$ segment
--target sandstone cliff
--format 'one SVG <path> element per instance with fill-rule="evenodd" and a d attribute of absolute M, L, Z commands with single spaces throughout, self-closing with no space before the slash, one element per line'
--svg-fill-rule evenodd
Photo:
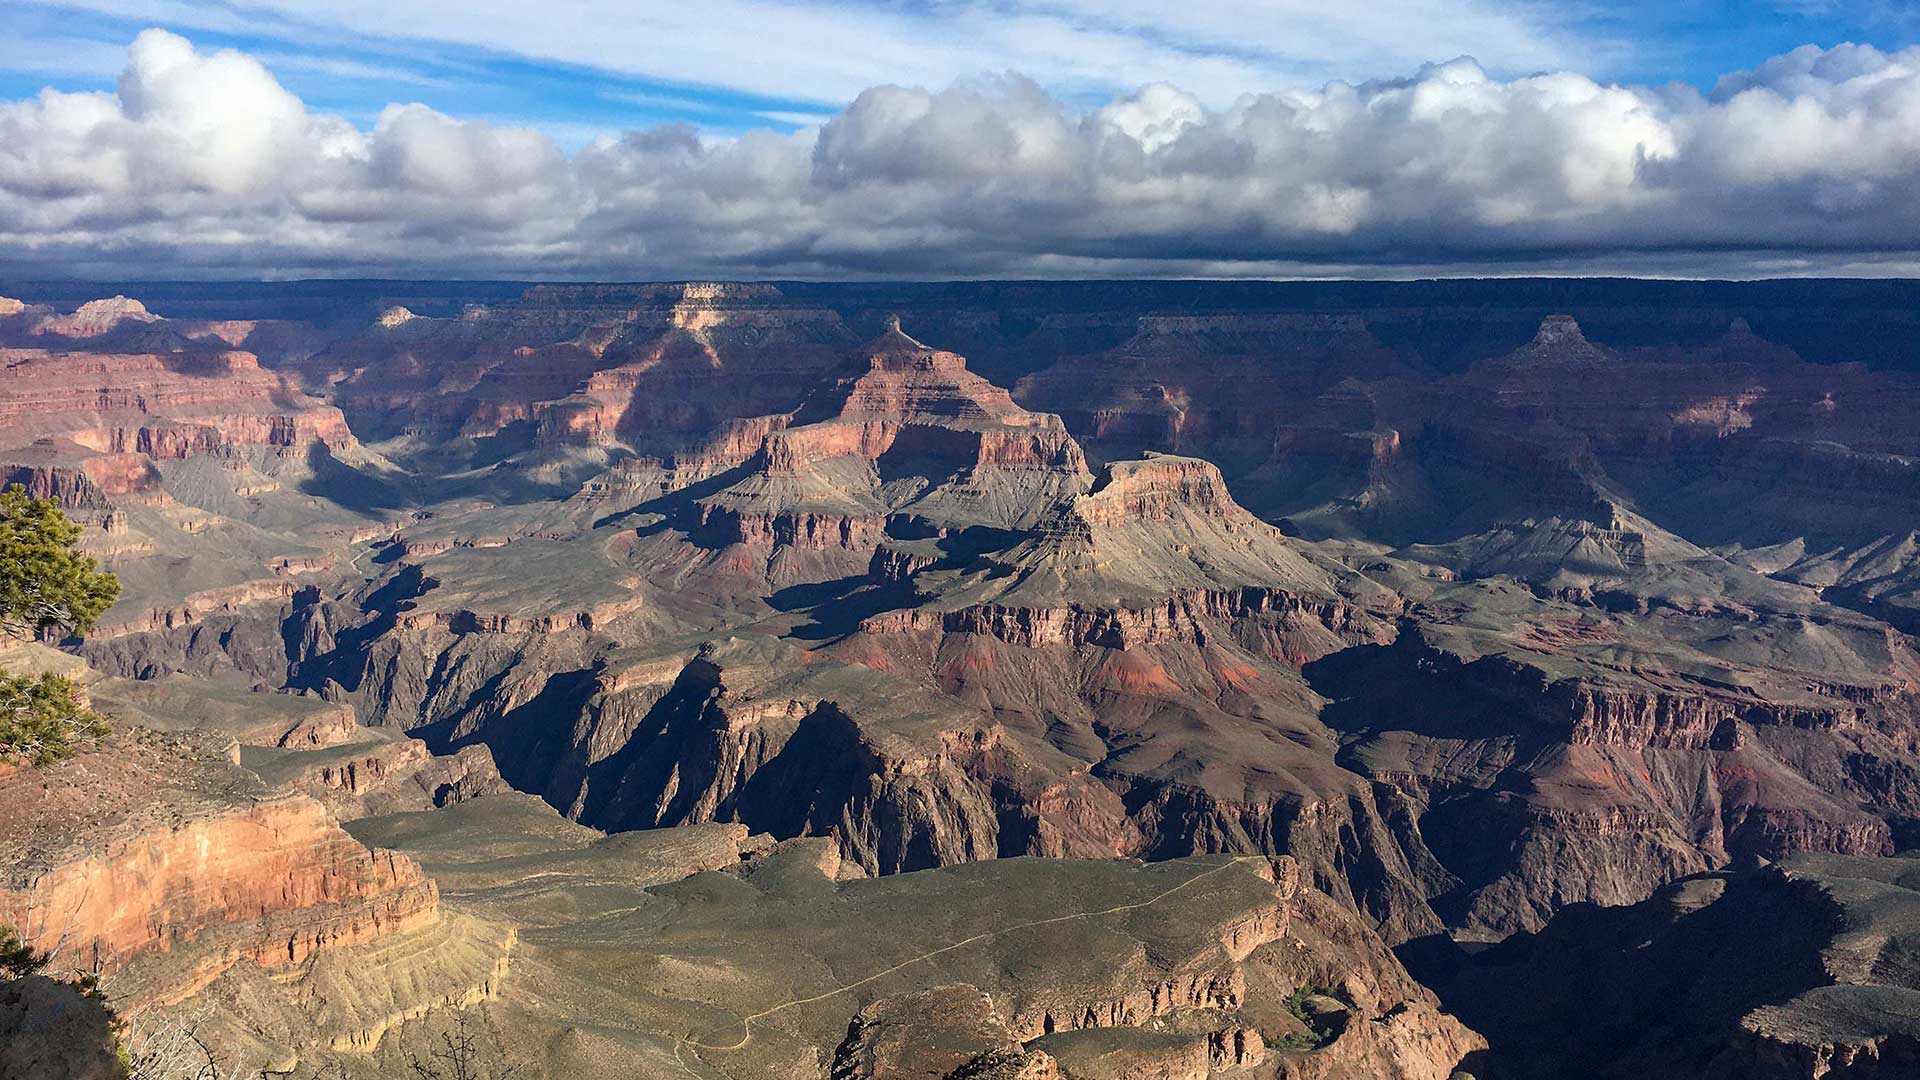
<path fill-rule="evenodd" d="M 234 963 L 296 965 L 321 950 L 360 943 L 430 925 L 438 916 L 437 890 L 412 860 L 392 852 L 371 851 L 347 836 L 317 802 L 303 796 L 276 794 L 233 763 L 233 744 L 211 736 L 178 736 L 138 729 L 117 735 L 107 746 L 47 770 L 18 771 L 0 783 L 8 820 L 7 879 L 0 894 L 0 918 L 44 950 L 54 951 L 61 970 L 98 971 L 116 979 L 116 1001 L 123 1014 L 186 996 Z M 163 971 L 142 967 L 121 976 L 121 970 L 155 952 L 177 954 Z"/>

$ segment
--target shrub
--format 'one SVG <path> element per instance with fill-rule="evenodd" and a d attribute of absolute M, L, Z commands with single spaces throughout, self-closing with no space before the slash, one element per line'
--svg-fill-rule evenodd
<path fill-rule="evenodd" d="M 101 570 L 94 559 L 75 550 L 82 530 L 62 512 L 55 500 L 31 498 L 17 483 L 0 494 L 0 624 L 16 635 L 41 635 L 54 630 L 86 633 L 119 596 L 120 584 L 112 574 Z"/>
<path fill-rule="evenodd" d="M 104 718 L 82 705 L 72 680 L 52 673 L 30 676 L 0 673 L 0 757 L 22 760 L 36 767 L 49 765 L 71 756 L 86 743 L 102 738 L 110 731 Z"/>
<path fill-rule="evenodd" d="M 34 499 L 17 483 L 0 494 L 0 631 L 15 637 L 42 636 L 54 631 L 86 632 L 119 596 L 118 580 L 76 549 L 82 531 L 51 499 Z M 55 674 L 17 675 L 0 672 L 0 758 L 24 760 L 38 767 L 69 757 L 84 743 L 107 734 L 106 720 L 83 705 L 73 681 Z"/>

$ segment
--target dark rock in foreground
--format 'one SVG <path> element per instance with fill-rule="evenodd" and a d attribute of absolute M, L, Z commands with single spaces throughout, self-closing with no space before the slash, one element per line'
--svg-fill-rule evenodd
<path fill-rule="evenodd" d="M 1417 942 L 1403 950 L 1441 992 L 1443 1001 L 1490 1038 L 1489 1080 L 1614 1080 L 1650 1076 L 1688 1076 L 1725 1080 L 1797 1080 L 1823 1077 L 1888 1078 L 1920 1074 L 1920 860 L 1809 854 L 1761 869 L 1698 875 L 1667 886 L 1642 903 L 1616 909 L 1578 905 L 1561 910 L 1538 934 L 1519 934 L 1469 959 Z"/>

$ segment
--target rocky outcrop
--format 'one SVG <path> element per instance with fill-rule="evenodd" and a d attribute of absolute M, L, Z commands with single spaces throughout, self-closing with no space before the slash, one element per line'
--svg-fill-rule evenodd
<path fill-rule="evenodd" d="M 1341 599 L 1305 597 L 1280 589 L 1249 587 L 1235 590 L 1182 591 L 1144 609 L 1087 607 L 1036 608 L 989 604 L 945 612 L 908 608 L 866 618 L 860 625 L 864 632 L 883 634 L 935 631 L 942 634 L 977 634 L 1020 647 L 1056 646 L 1125 649 L 1164 643 L 1206 644 L 1210 631 L 1249 630 L 1272 643 L 1271 659 L 1296 666 L 1319 658 L 1320 651 L 1298 652 L 1295 632 L 1311 628 L 1334 643 L 1376 641 L 1392 634 L 1381 613 Z"/>
<path fill-rule="evenodd" d="M 130 600 L 83 651 L 122 675 L 211 674 L 326 693 L 443 751 L 484 745 L 519 786 L 610 829 L 738 819 L 786 836 L 832 831 L 851 862 L 877 872 L 1007 855 L 1290 851 L 1329 893 L 1362 906 L 1396 940 L 1442 927 L 1486 938 L 1540 925 L 1568 902 L 1629 903 L 1681 874 L 1809 849 L 1878 854 L 1906 841 L 1920 815 L 1913 691 L 1920 669 L 1895 620 L 1902 614 L 1920 383 L 1884 367 L 1802 362 L 1794 349 L 1842 360 L 1819 334 L 1765 342 L 1792 315 L 1689 299 L 1684 310 L 1575 301 L 1601 285 L 1502 285 L 1529 300 L 1461 304 L 1487 285 L 1380 287 L 1424 299 L 1402 310 L 1350 292 L 1221 285 L 738 286 L 697 284 L 537 287 L 518 299 L 448 286 L 481 307 L 403 289 L 328 310 L 343 336 L 316 350 L 234 308 L 220 325 L 128 319 L 86 338 L 30 333 L 46 309 L 23 306 L 2 327 L 24 368 L 5 429 L 26 438 L 16 476 L 108 523 L 88 543 L 122 562 Z M 302 775 L 345 808 L 400 749 L 384 746 Z M 354 473 L 292 460 L 343 446 L 324 417 L 335 406 L 392 461 Z M 698 676 L 701 643 L 778 641 L 780 653 Z M 375 552 L 348 545 L 387 533 L 402 539 Z"/>
<path fill-rule="evenodd" d="M 884 516 L 876 514 L 840 514 L 803 510 L 772 512 L 755 512 L 727 506 L 699 505 L 689 521 L 691 537 L 702 546 L 721 548 L 738 545 L 770 550 L 780 548 L 820 551 L 837 549 L 864 554 L 875 550 L 886 536 Z"/>
<path fill-rule="evenodd" d="M 1767 1080 L 1832 1076 L 1898 1076 L 1920 1060 L 1912 1008 L 1916 993 L 1906 964 L 1888 961 L 1907 948 L 1912 932 L 1912 866 L 1905 860 L 1807 854 L 1769 868 L 1695 876 L 1668 886 L 1640 904 L 1608 909 L 1577 907 L 1559 913 L 1538 935 L 1521 935 L 1471 960 L 1433 953 L 1426 975 L 1440 986 L 1443 1000 L 1486 1033 L 1499 1075 L 1598 1078 L 1662 1073 Z"/>
<path fill-rule="evenodd" d="M 973 986 L 950 985 L 885 997 L 861 1010 L 849 1024 L 846 1037 L 835 1051 L 829 1075 L 834 1080 L 873 1080 L 915 1077 L 946 1078 L 989 1053 L 1015 1051 L 1015 1039 L 997 1013 L 990 995 Z"/>
<path fill-rule="evenodd" d="M 249 581 L 190 594 L 178 607 L 126 610 L 127 605 L 114 609 L 98 626 L 91 637 L 103 641 L 123 636 L 191 627 L 216 614 L 231 614 L 249 606 L 288 601 L 301 591 L 301 585 L 283 576 Z"/>
<path fill-rule="evenodd" d="M 1286 1053 L 1278 1062 L 1277 1075 L 1294 1080 L 1331 1080 L 1342 1077 L 1379 1077 L 1391 1080 L 1445 1080 L 1484 1069 L 1486 1039 L 1445 1010 L 1431 991 L 1414 979 L 1368 924 L 1350 906 L 1311 888 L 1302 888 L 1293 905 L 1289 936 L 1257 952 L 1248 963 L 1248 980 L 1255 993 L 1287 992 L 1303 1006 L 1310 997 L 1323 1012 L 1315 1014 L 1300 1006 L 1267 1019 L 1269 1033 L 1283 1033 L 1292 1046 L 1313 1045 L 1310 1053 Z M 1314 1021 L 1315 1027 L 1307 1029 L 1301 1014 Z"/>
<path fill-rule="evenodd" d="M 304 796 L 276 795 L 232 763 L 230 747 L 208 737 L 135 730 L 59 766 L 0 780 L 0 801 L 9 816 L 8 877 L 0 888 L 0 918 L 42 948 L 57 949 L 62 966 L 112 973 L 143 954 L 158 951 L 181 955 L 167 984 L 143 986 L 120 1001 L 123 1013 L 185 996 L 238 961 L 274 966 L 300 963 L 318 951 L 371 941 L 427 925 L 438 917 L 437 889 L 412 860 L 392 852 L 370 851 L 346 834 L 318 803 Z"/>
<path fill-rule="evenodd" d="M 498 635 L 553 635 L 575 630 L 590 631 L 614 622 L 641 609 L 646 601 L 636 595 L 616 598 L 590 608 L 528 615 L 507 611 L 473 610 L 465 607 L 447 608 L 437 607 L 402 612 L 395 621 L 395 628 L 403 630 L 440 629 L 456 634 L 480 633 Z"/>
<path fill-rule="evenodd" d="M 434 755 L 420 739 L 397 739 L 356 743 L 324 753 L 301 753 L 260 768 L 269 779 L 304 791 L 323 803 L 335 817 L 345 821 L 374 815 L 439 807 L 512 790 L 502 779 L 486 747 L 475 744 L 446 755 Z"/>
<path fill-rule="evenodd" d="M 76 446 L 45 440 L 11 453 L 0 454 L 0 483 L 23 486 L 32 497 L 56 499 L 72 510 L 93 511 L 116 505 L 158 504 L 167 501 L 160 476 L 151 459 L 139 453 L 95 454 Z"/>
<path fill-rule="evenodd" d="M 1002 388 L 967 370 L 961 356 L 926 346 L 901 331 L 896 320 L 883 335 L 863 347 L 867 371 L 819 391 L 794 412 L 759 423 L 765 432 L 755 453 L 739 466 L 745 474 L 716 490 L 699 495 L 679 511 L 681 526 L 696 544 L 721 548 L 738 545 L 752 551 L 841 549 L 865 561 L 885 536 L 888 515 L 901 515 L 934 530 L 946 524 L 1022 525 L 1033 521 L 1056 502 L 1084 489 L 1088 481 L 1084 457 L 1057 417 L 1021 409 Z M 722 444 L 737 444 L 745 427 L 727 431 Z M 718 446 L 701 456 L 723 460 L 732 456 Z"/>
<path fill-rule="evenodd" d="M 163 460 L 232 447 L 262 447 L 302 453 L 313 443 L 343 449 L 355 441 L 339 411 L 292 391 L 279 376 L 262 369 L 253 354 L 237 351 L 145 355 L 74 353 L 13 349 L 0 352 L 0 443 L 20 447 L 41 438 L 58 437 L 104 454 L 138 453 Z"/>
<path fill-rule="evenodd" d="M 116 1019 L 105 1003 L 87 997 L 71 983 L 42 975 L 0 981 L 0 1075 L 45 1080 L 116 1080 L 125 1074 L 115 1033 Z"/>
<path fill-rule="evenodd" d="M 33 332 L 37 334 L 82 338 L 100 336 L 126 323 L 143 324 L 158 321 L 160 317 L 148 311 L 141 302 L 123 295 L 88 301 L 67 315 L 47 315 L 38 321 Z"/>
<path fill-rule="evenodd" d="M 1017 793 L 1031 764 L 1022 749 L 993 730 L 974 727 L 962 714 L 941 714 L 933 701 L 922 704 L 934 726 L 913 741 L 900 739 L 883 717 L 879 685 L 844 687 L 837 701 L 802 683 L 790 685 L 753 650 L 737 646 L 711 650 L 682 667 L 604 676 L 588 715 L 588 745 L 621 738 L 613 751 L 578 773 L 575 788 L 552 791 L 585 823 L 608 828 L 646 828 L 735 819 L 778 837 L 833 834 L 847 859 L 877 874 L 985 859 L 1023 849 L 1047 854 L 1112 853 L 1125 848 L 1127 830 L 1111 797 L 1082 781 L 1052 789 L 1053 815 L 1040 811 Z"/>

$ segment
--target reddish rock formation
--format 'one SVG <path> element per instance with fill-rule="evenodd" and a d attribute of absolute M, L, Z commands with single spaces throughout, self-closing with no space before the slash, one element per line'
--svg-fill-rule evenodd
<path fill-rule="evenodd" d="M 230 447 L 259 447 L 303 451 L 309 444 L 348 447 L 354 440 L 339 412 L 293 391 L 280 377 L 261 369 L 253 354 L 237 351 L 148 355 L 60 353 L 43 350 L 0 349 L 0 442 L 19 447 L 45 437 L 60 437 L 102 454 L 140 453 L 155 458 L 173 458 Z"/>
<path fill-rule="evenodd" d="M 158 321 L 160 317 L 149 312 L 141 302 L 123 295 L 117 295 L 110 298 L 88 301 L 68 315 L 48 315 L 38 321 L 33 332 L 37 334 L 71 337 L 95 337 L 117 328 L 125 323 L 143 324 Z"/>
<path fill-rule="evenodd" d="M 150 458 L 140 453 L 97 453 L 66 440 L 43 439 L 23 448 L 0 452 L 0 483 L 21 485 L 35 498 L 53 498 L 73 510 L 100 510 L 115 505 L 163 504 L 167 499 L 158 470 Z"/>
<path fill-rule="evenodd" d="M 825 564 L 843 573 L 866 561 L 884 536 L 888 514 L 905 514 L 930 528 L 976 521 L 1009 526 L 1030 522 L 1087 485 L 1085 459 L 1057 417 L 1025 411 L 1006 392 L 967 370 L 961 356 L 922 345 L 902 332 L 895 321 L 886 333 L 862 348 L 867 371 L 816 393 L 792 413 L 730 428 L 716 445 L 695 453 L 695 459 L 720 468 L 735 460 L 748 432 L 765 429 L 757 450 L 740 464 L 747 474 L 722 489 L 698 496 L 682 514 L 682 527 L 696 543 L 713 548 L 739 547 L 776 559 L 783 550 L 843 552 L 860 560 Z"/>
<path fill-rule="evenodd" d="M 1498 308 L 1240 310 L 1165 286 L 901 288 L 547 287 L 449 319 L 429 297 L 385 296 L 327 348 L 269 357 L 392 457 L 321 476 L 194 471 L 332 445 L 316 417 L 275 399 L 271 374 L 228 357 L 254 350 L 261 326 L 125 322 L 90 338 L 14 337 L 40 310 L 16 312 L 5 330 L 34 365 L 132 362 L 167 409 L 74 428 L 81 436 L 14 453 L 34 488 L 123 515 L 100 543 L 199 553 L 222 572 L 148 581 L 87 650 L 121 673 L 219 672 L 325 692 L 444 747 L 486 744 L 515 783 L 608 828 L 738 819 L 783 835 L 833 832 L 850 860 L 877 872 L 1007 855 L 1288 851 L 1326 892 L 1364 908 L 1394 940 L 1446 929 L 1486 937 L 1538 926 L 1568 902 L 1630 903 L 1673 878 L 1749 856 L 1888 850 L 1920 819 L 1909 547 L 1920 382 L 1898 371 L 1804 361 L 1719 312 L 1655 334 L 1619 311 L 1584 323 Z M 398 750 L 383 747 L 315 774 L 345 801 Z M 201 381 L 246 396 L 227 435 L 194 409 Z M 375 552 L 344 544 L 391 533 L 402 539 Z M 929 346 L 884 323 L 896 307 Z"/>
<path fill-rule="evenodd" d="M 361 434 L 379 437 L 411 431 L 439 437 L 486 437 L 523 423 L 545 447 L 631 445 L 653 454 L 670 453 L 731 418 L 768 415 L 792 408 L 807 387 L 842 360 L 836 349 L 853 341 L 837 315 L 818 306 L 788 301 L 768 285 L 688 283 L 650 286 L 537 286 L 512 305 L 470 308 L 460 318 L 384 317 L 366 331 L 299 360 L 295 367 L 310 390 L 328 389 Z"/>
<path fill-rule="evenodd" d="M 0 893 L 0 918 L 42 949 L 56 949 L 61 967 L 110 972 L 153 950 L 183 953 L 183 984 L 152 988 L 122 1006 L 132 1010 L 185 993 L 242 959 L 267 966 L 299 963 L 318 950 L 364 942 L 424 925 L 437 918 L 437 890 L 410 858 L 369 850 L 347 835 L 319 804 L 306 797 L 272 794 L 233 762 L 217 739 L 134 730 L 52 769 L 17 772 L 0 782 L 0 803 L 9 822 L 8 876 Z"/>

